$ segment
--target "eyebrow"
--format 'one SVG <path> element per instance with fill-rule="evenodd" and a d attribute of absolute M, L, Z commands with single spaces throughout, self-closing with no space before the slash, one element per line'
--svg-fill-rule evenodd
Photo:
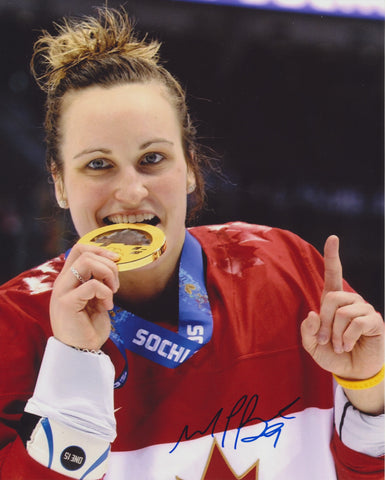
<path fill-rule="evenodd" d="M 173 146 L 174 144 L 173 142 L 168 140 L 164 138 L 157 138 L 153 139 L 140 145 L 140 149 L 145 149 L 149 147 L 150 145 L 158 143 L 166 143 Z"/>
<path fill-rule="evenodd" d="M 105 154 L 110 154 L 113 152 L 109 149 L 103 148 L 91 148 L 89 149 L 85 149 L 80 152 L 73 157 L 75 159 L 87 154 L 95 153 L 99 152 Z M 173 142 L 163 138 L 156 138 L 144 143 L 140 145 L 139 149 L 143 150 L 154 144 L 161 143 L 165 143 L 170 145 L 173 146 L 174 144 Z"/>
<path fill-rule="evenodd" d="M 99 152 L 105 154 L 110 154 L 113 152 L 109 149 L 101 148 L 89 148 L 91 149 L 87 149 L 83 150 L 74 156 L 73 158 L 76 159 L 86 154 L 89 154 Z"/>

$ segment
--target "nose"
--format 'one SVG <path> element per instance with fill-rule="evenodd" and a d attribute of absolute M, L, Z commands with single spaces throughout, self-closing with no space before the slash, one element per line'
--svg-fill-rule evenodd
<path fill-rule="evenodd" d="M 115 198 L 120 202 L 131 208 L 136 207 L 142 202 L 142 200 L 148 196 L 148 191 L 144 176 L 138 172 L 131 166 L 119 172 L 115 186 Z"/>

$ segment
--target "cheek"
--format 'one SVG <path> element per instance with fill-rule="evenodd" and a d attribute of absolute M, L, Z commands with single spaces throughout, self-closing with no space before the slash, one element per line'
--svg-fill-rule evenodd
<path fill-rule="evenodd" d="M 74 178 L 70 175 L 68 175 L 65 182 L 66 186 L 66 190 L 69 202 L 76 202 L 76 206 L 83 205 L 91 205 L 100 203 L 105 197 L 108 193 L 108 190 L 105 185 L 97 185 L 93 182 L 87 182 L 87 179 L 81 178 L 83 179 Z"/>
<path fill-rule="evenodd" d="M 176 202 L 175 206 L 183 205 L 187 195 L 186 186 L 186 171 L 184 168 L 180 167 L 177 172 L 173 172 L 172 174 L 168 175 L 163 178 L 158 190 L 161 194 L 163 198 L 167 199 L 171 199 Z"/>

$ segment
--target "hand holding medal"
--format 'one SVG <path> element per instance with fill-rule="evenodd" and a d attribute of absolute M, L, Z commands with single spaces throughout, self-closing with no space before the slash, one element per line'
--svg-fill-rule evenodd
<path fill-rule="evenodd" d="M 115 224 L 91 231 L 82 237 L 70 252 L 65 265 L 55 284 L 51 300 L 50 313 L 53 332 L 55 337 L 64 343 L 73 346 L 97 351 L 104 343 L 110 334 L 110 320 L 108 312 L 113 308 L 113 297 L 119 287 L 118 273 L 142 267 L 156 260 L 165 250 L 166 241 L 163 231 L 156 227 L 145 224 Z"/>

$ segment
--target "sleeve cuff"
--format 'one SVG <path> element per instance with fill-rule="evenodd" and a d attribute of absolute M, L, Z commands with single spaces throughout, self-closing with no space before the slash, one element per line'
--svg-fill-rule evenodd
<path fill-rule="evenodd" d="M 34 393 L 26 406 L 25 411 L 41 417 L 45 417 L 88 434 L 94 435 L 109 442 L 113 441 L 116 436 L 116 426 L 113 401 L 114 367 L 109 357 L 103 353 L 99 354 L 77 351 L 52 337 L 48 340 Z"/>
<path fill-rule="evenodd" d="M 345 395 L 342 388 L 338 384 L 335 395 L 335 421 L 336 429 L 342 442 L 351 449 L 364 454 L 374 457 L 379 457 L 385 454 L 384 432 L 385 426 L 385 418 L 384 414 L 373 416 L 365 414 L 354 408 Z"/>

